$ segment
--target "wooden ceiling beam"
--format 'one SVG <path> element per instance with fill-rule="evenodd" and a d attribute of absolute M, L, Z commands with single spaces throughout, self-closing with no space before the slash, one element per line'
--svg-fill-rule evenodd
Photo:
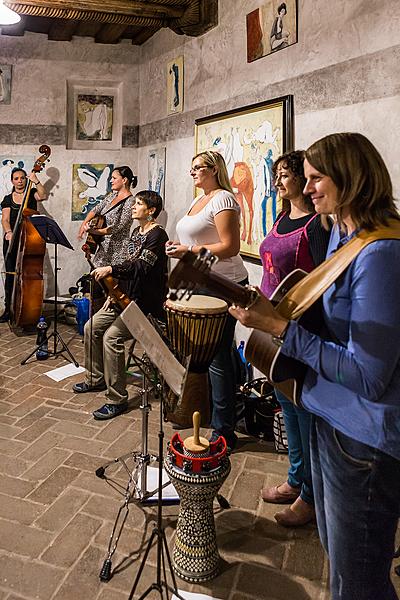
<path fill-rule="evenodd" d="M 65 19 L 56 19 L 52 24 L 49 30 L 48 35 L 48 39 L 54 41 L 71 41 L 77 27 L 76 21 Z"/>
<path fill-rule="evenodd" d="M 126 25 L 105 24 L 107 25 L 102 26 L 100 30 L 95 37 L 95 41 L 98 43 L 110 44 L 114 44 L 119 42 L 121 38 L 123 33 L 127 29 Z"/>
<path fill-rule="evenodd" d="M 87 13 L 88 14 L 98 13 L 101 15 L 109 15 L 131 17 L 143 17 L 163 19 L 176 18 L 181 18 L 185 11 L 185 3 L 175 1 L 173 5 L 165 4 L 161 2 L 154 2 L 131 0 L 108 0 L 105 3 L 100 0 L 72 0 L 67 2 L 66 0 L 5 0 L 5 4 L 10 8 L 19 14 L 25 14 L 33 16 L 46 16 L 62 18 L 77 18 L 76 15 Z"/>

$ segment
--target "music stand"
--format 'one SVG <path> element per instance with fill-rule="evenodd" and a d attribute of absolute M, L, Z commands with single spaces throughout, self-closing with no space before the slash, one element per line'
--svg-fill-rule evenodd
<path fill-rule="evenodd" d="M 49 356 L 56 356 L 61 355 L 66 352 L 70 360 L 76 367 L 80 366 L 68 348 L 58 331 L 57 326 L 58 322 L 57 315 L 58 288 L 57 284 L 58 278 L 58 246 L 60 245 L 72 250 L 74 249 L 55 220 L 45 215 L 33 215 L 28 218 L 44 241 L 48 244 L 54 244 L 55 253 L 54 256 L 54 307 L 53 330 L 50 334 L 46 334 L 45 338 L 21 363 L 21 365 L 25 364 L 40 348 L 49 342 L 52 337 L 54 340 L 54 351 L 48 350 Z M 60 350 L 57 349 L 58 344 L 62 345 Z"/>

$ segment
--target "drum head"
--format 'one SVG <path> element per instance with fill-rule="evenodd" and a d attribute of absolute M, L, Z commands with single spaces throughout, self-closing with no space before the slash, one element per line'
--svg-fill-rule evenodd
<path fill-rule="evenodd" d="M 189 300 L 185 299 L 174 301 L 168 299 L 165 304 L 166 309 L 173 311 L 197 314 L 218 314 L 226 312 L 228 307 L 227 303 L 224 300 L 210 296 L 200 295 L 193 295 Z"/>

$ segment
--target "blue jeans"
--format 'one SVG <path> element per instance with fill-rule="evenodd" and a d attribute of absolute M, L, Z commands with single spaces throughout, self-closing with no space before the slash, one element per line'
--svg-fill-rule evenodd
<path fill-rule="evenodd" d="M 228 314 L 221 341 L 219 345 L 219 349 L 212 362 L 209 368 L 209 374 L 211 386 L 212 404 L 211 428 L 219 434 L 224 436 L 229 446 L 234 447 L 237 438 L 234 430 L 236 423 L 236 371 L 233 359 L 232 349 L 236 324 L 236 320 L 229 314 Z M 206 289 L 200 288 L 194 293 L 218 297 L 218 294 L 211 292 Z M 238 284 L 245 285 L 249 283 L 247 278 Z"/>
<path fill-rule="evenodd" d="M 227 441 L 228 445 L 234 444 L 236 437 L 234 430 L 236 422 L 236 392 L 235 369 L 232 354 L 232 348 L 234 337 L 236 321 L 231 315 L 228 315 L 219 347 L 219 349 L 209 368 L 209 375 L 211 384 L 212 398 L 212 410 L 211 425 L 212 429 L 225 437 Z"/>
<path fill-rule="evenodd" d="M 293 487 L 301 487 L 300 497 L 308 504 L 314 504 L 313 496 L 311 472 L 310 449 L 310 444 L 311 414 L 303 408 L 297 407 L 285 397 L 282 393 L 275 389 L 275 394 L 281 406 L 287 435 L 288 445 L 288 452 L 290 465 L 288 473 L 288 483 Z"/>
<path fill-rule="evenodd" d="M 374 448 L 359 442 L 339 432 L 317 416 L 311 432 L 311 451 L 312 471 L 318 527 L 321 541 L 330 559 L 331 600 L 399 600 L 390 578 L 390 571 L 395 545 L 395 534 L 400 511 L 400 461 Z"/>

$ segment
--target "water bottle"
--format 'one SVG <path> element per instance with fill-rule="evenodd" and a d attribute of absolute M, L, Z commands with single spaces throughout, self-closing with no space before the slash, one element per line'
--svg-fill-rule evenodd
<path fill-rule="evenodd" d="M 237 349 L 240 356 L 241 360 L 245 367 L 246 377 L 246 382 L 252 381 L 253 377 L 253 371 L 251 363 L 246 360 L 244 352 L 245 343 L 244 340 L 241 340 Z"/>
<path fill-rule="evenodd" d="M 46 360 L 48 357 L 48 344 L 46 336 L 48 326 L 44 317 L 41 316 L 37 325 L 37 334 L 36 345 L 41 347 L 36 350 L 36 356 L 37 360 Z"/>
<path fill-rule="evenodd" d="M 74 298 L 73 302 L 77 308 L 77 316 L 76 316 L 79 335 L 84 335 L 84 326 L 89 318 L 90 310 L 90 303 L 89 299 L 85 297 L 79 298 Z"/>

